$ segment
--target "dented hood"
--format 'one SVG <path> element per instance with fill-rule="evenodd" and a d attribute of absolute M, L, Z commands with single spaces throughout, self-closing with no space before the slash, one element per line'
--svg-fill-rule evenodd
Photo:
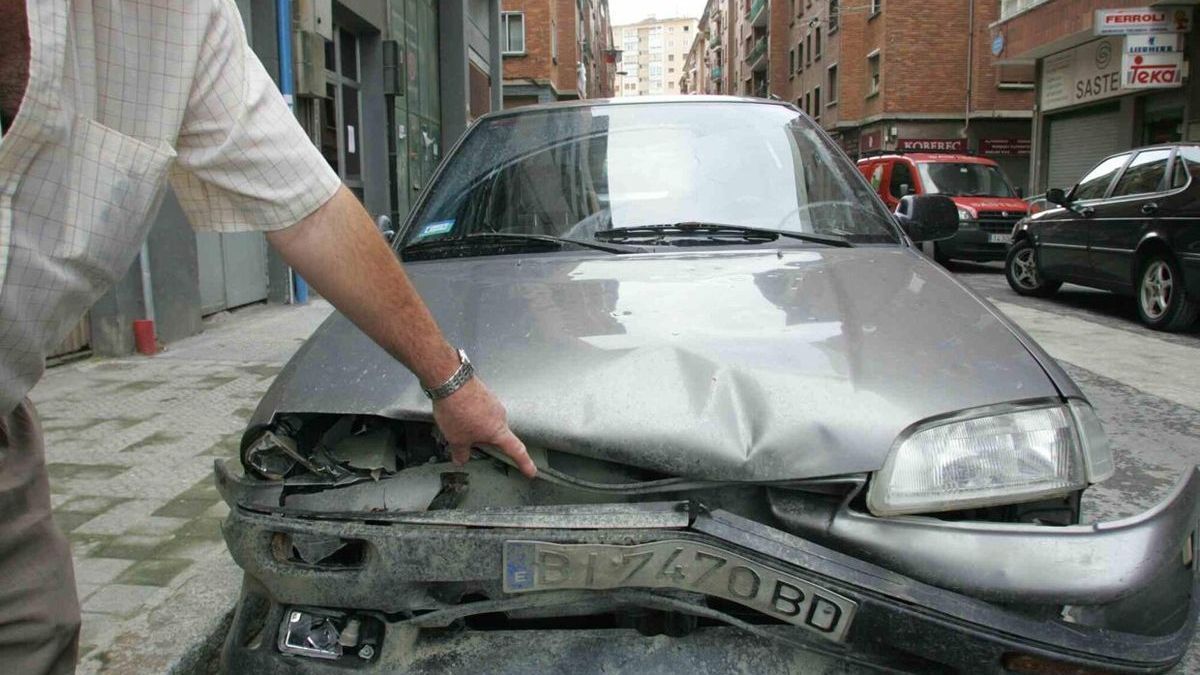
<path fill-rule="evenodd" d="M 878 470 L 900 432 L 923 419 L 978 406 L 1060 395 L 1040 363 L 992 309 L 928 261 L 901 247 L 852 249 L 717 251 L 596 257 L 568 253 L 462 259 L 408 264 L 407 270 L 451 342 L 467 350 L 479 373 L 507 405 L 511 427 L 527 444 L 645 467 L 668 474 L 723 480 L 772 481 Z M 265 423 L 276 412 L 358 413 L 428 421 L 431 409 L 413 376 L 337 313 L 314 334 L 279 375 L 253 420 Z"/>

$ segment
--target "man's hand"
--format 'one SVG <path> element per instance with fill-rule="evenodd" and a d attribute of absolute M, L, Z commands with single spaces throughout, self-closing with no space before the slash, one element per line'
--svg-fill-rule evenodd
<path fill-rule="evenodd" d="M 446 381 L 461 365 L 456 350 L 446 342 L 432 316 L 405 275 L 401 265 L 353 193 L 343 187 L 324 205 L 294 226 L 268 233 L 267 239 L 308 282 L 366 334 L 411 370 L 426 387 Z M 509 431 L 504 408 L 480 380 L 474 378 L 454 394 L 433 404 L 435 421 L 450 446 L 455 462 L 465 462 L 473 445 L 495 446 L 513 459 L 524 475 L 533 477 L 537 472 L 522 443 Z"/>
<path fill-rule="evenodd" d="M 537 470 L 524 445 L 508 428 L 504 406 L 494 397 L 481 380 L 475 377 L 460 389 L 446 398 L 433 402 L 434 419 L 450 450 L 453 461 L 460 465 L 465 464 L 469 457 L 472 446 L 481 445 L 492 446 L 499 449 L 512 459 L 521 473 L 530 478 L 535 477 Z"/>

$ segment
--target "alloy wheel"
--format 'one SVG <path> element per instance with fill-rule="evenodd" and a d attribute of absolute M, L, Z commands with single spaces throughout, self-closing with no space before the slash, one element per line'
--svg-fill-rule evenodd
<path fill-rule="evenodd" d="M 1016 253 L 1012 260 L 1012 278 L 1023 288 L 1029 290 L 1037 290 L 1041 285 L 1041 280 L 1038 272 L 1034 248 L 1027 247 Z"/>
<path fill-rule="evenodd" d="M 1169 265 L 1164 260 L 1154 260 L 1146 268 L 1143 274 L 1139 295 L 1139 299 L 1143 313 L 1152 320 L 1159 320 L 1166 314 L 1173 298 L 1174 279 Z"/>

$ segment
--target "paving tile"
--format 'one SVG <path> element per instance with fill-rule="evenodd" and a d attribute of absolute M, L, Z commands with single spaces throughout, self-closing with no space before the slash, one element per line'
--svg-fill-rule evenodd
<path fill-rule="evenodd" d="M 211 518 L 197 518 L 176 530 L 176 536 L 186 538 L 195 538 L 213 541 L 219 541 L 223 540 L 220 527 L 222 522 L 221 519 Z"/>
<path fill-rule="evenodd" d="M 204 514 L 217 503 L 221 503 L 220 498 L 204 499 L 198 499 L 178 497 L 169 501 L 163 506 L 153 511 L 153 516 L 159 516 L 175 518 L 194 518 Z"/>
<path fill-rule="evenodd" d="M 118 576 L 132 565 L 134 561 L 127 559 L 91 557 L 80 557 L 75 560 L 75 575 L 77 583 L 101 586 L 113 582 Z"/>
<path fill-rule="evenodd" d="M 160 593 L 160 588 L 153 586 L 118 584 L 110 584 L 93 593 L 82 605 L 85 611 L 126 616 L 138 613 Z"/>
<path fill-rule="evenodd" d="M 170 538 L 163 536 L 135 535 L 124 535 L 112 538 L 112 540 L 93 549 L 90 555 L 98 557 L 118 558 L 132 560 L 143 560 L 152 557 L 155 550 Z"/>
<path fill-rule="evenodd" d="M 57 510 L 53 512 L 54 521 L 61 531 L 65 533 L 75 530 L 76 528 L 94 518 L 93 514 L 73 512 L 62 510 Z"/>
<path fill-rule="evenodd" d="M 184 537 L 176 536 L 165 542 L 156 549 L 153 554 L 153 559 L 176 559 L 199 560 L 213 555 L 217 552 L 227 550 L 223 538 L 219 539 L 194 537 Z"/>
<path fill-rule="evenodd" d="M 64 503 L 61 508 L 74 512 L 97 514 L 104 512 L 113 507 L 128 500 L 124 498 L 100 496 L 74 496 Z"/>
<path fill-rule="evenodd" d="M 52 484 L 68 478 L 86 480 L 101 480 L 111 478 L 125 472 L 129 467 L 122 465 L 106 464 L 48 463 L 47 468 Z"/>
<path fill-rule="evenodd" d="M 150 517 L 153 512 L 164 504 L 166 500 L 144 499 L 131 499 L 111 508 L 76 528 L 76 531 L 83 533 L 117 535 L 125 533 L 135 524 Z"/>
<path fill-rule="evenodd" d="M 130 584 L 142 586 L 155 586 L 162 587 L 166 586 L 177 576 L 191 565 L 192 561 L 184 559 L 149 559 L 136 562 L 122 573 L 115 581 L 119 584 Z"/>
<path fill-rule="evenodd" d="M 127 534 L 145 535 L 172 535 L 176 530 L 190 522 L 189 518 L 165 517 L 158 517 L 153 516 L 140 520 L 126 529 Z"/>
<path fill-rule="evenodd" d="M 123 453 L 139 451 L 151 448 L 158 449 L 168 447 L 182 438 L 180 435 L 164 431 L 158 431 L 141 440 L 128 445 L 121 449 Z"/>

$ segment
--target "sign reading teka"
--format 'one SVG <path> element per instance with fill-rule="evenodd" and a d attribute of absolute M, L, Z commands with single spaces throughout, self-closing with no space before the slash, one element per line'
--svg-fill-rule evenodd
<path fill-rule="evenodd" d="M 1183 76 L 1183 54 L 1178 52 L 1172 53 L 1124 54 L 1122 72 L 1122 89 L 1170 88 L 1182 86 Z"/>
<path fill-rule="evenodd" d="M 939 152 L 962 153 L 966 152 L 967 147 L 965 139 L 897 139 L 897 150 L 913 152 Z"/>
<path fill-rule="evenodd" d="M 1094 21 L 1094 34 L 1099 35 L 1126 35 L 1160 33 L 1185 33 L 1190 30 L 1192 21 L 1192 7 L 1156 8 L 1142 7 L 1140 8 L 1110 9 L 1095 10 Z"/>

